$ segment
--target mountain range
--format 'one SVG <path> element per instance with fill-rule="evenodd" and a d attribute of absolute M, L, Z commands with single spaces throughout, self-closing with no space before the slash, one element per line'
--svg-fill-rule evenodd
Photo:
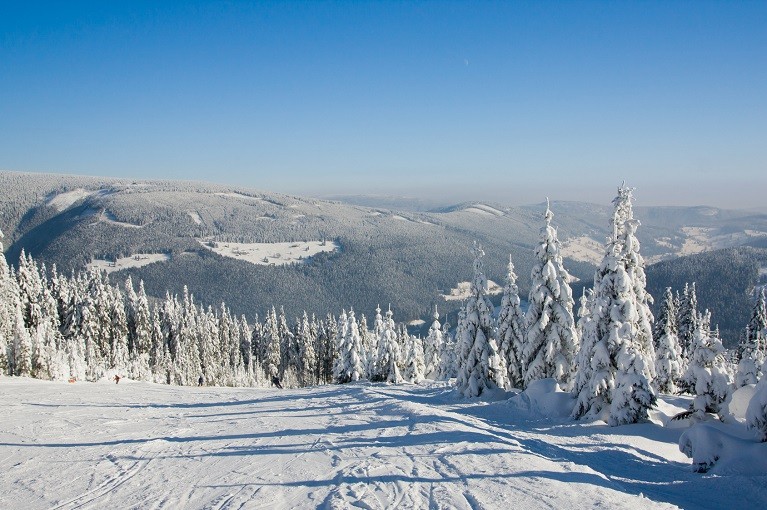
<path fill-rule="evenodd" d="M 236 314 L 261 315 L 272 305 L 283 307 L 290 318 L 306 311 L 323 315 L 351 307 L 370 316 L 378 305 L 393 307 L 397 321 L 425 320 L 427 325 L 435 304 L 441 313 L 454 312 L 461 303 L 456 289 L 471 277 L 472 261 L 469 249 L 476 240 L 485 250 L 484 269 L 489 278 L 502 285 L 510 254 L 515 265 L 522 296 L 528 292 L 530 271 L 546 204 L 515 206 L 484 202 L 469 202 L 442 207 L 424 191 L 424 198 L 339 196 L 334 200 L 301 197 L 201 182 L 149 181 L 43 174 L 0 172 L 0 219 L 7 259 L 15 264 L 22 249 L 48 266 L 55 263 L 59 271 L 79 271 L 92 264 L 108 270 L 113 280 L 144 279 L 148 294 L 157 298 L 189 288 L 201 304 L 216 306 L 223 300 Z M 647 264 L 648 286 L 657 294 L 666 284 L 677 288 L 689 279 L 714 283 L 698 286 L 701 308 L 709 306 L 731 345 L 748 318 L 751 292 L 765 276 L 767 237 L 767 215 L 748 211 L 726 210 L 710 207 L 647 207 L 635 204 L 635 215 L 641 222 L 638 235 Z M 550 205 L 576 296 L 592 281 L 595 266 L 601 261 L 611 210 L 608 196 L 603 204 L 552 201 Z M 744 274 L 741 278 L 730 277 L 735 270 Z M 723 306 L 721 296 L 734 296 Z M 680 258 L 694 262 L 675 263 Z"/>

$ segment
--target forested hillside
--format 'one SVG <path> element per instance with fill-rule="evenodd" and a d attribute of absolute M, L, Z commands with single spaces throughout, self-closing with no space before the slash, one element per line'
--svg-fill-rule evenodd
<path fill-rule="evenodd" d="M 111 282 L 123 282 L 128 275 L 145 282 L 149 299 L 163 299 L 166 291 L 181 294 L 185 285 L 206 305 L 218 306 L 224 300 L 234 313 L 252 317 L 279 303 L 290 318 L 307 310 L 321 315 L 351 306 L 371 314 L 378 304 L 395 303 L 401 320 L 428 319 L 435 303 L 443 313 L 456 312 L 461 300 L 445 301 L 442 296 L 471 278 L 469 246 L 476 239 L 485 250 L 485 271 L 491 280 L 501 282 L 509 254 L 514 258 L 521 296 L 529 292 L 534 249 L 546 206 L 542 204 L 519 207 L 469 202 L 431 212 L 407 212 L 193 182 L 141 181 L 1 172 L 0 227 L 6 235 L 6 258 L 15 265 L 22 249 L 47 266 L 55 264 L 61 274 L 82 270 L 95 259 L 118 265 L 117 260 L 161 253 L 163 262 L 118 266 L 110 274 Z M 767 216 L 708 208 L 635 208 L 642 225 L 637 234 L 648 263 L 715 248 L 754 244 L 767 237 Z M 551 205 L 567 271 L 577 280 L 572 284 L 575 296 L 592 283 L 594 267 L 600 260 L 608 230 L 610 206 L 553 201 Z M 276 242 L 320 242 L 326 240 L 338 248 L 286 265 L 255 264 L 238 255 L 239 243 L 260 243 L 265 251 Z M 692 274 L 666 282 L 668 271 L 648 271 L 654 295 L 667 284 L 677 287 L 677 280 L 694 279 Z M 208 243 L 231 244 L 232 257 L 223 256 L 209 249 Z M 742 299 L 727 302 L 728 309 L 739 307 L 736 322 L 749 312 Z M 723 313 L 711 302 L 714 318 L 724 329 Z M 722 283 L 742 289 L 740 279 Z M 708 303 L 704 284 L 700 283 L 702 298 Z"/>

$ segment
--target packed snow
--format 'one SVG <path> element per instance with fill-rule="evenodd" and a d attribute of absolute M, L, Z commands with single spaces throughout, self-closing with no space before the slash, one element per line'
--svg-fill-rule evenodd
<path fill-rule="evenodd" d="M 198 239 L 201 245 L 220 255 L 241 260 L 258 265 L 281 265 L 305 262 L 312 257 L 320 253 L 333 252 L 341 248 L 335 241 L 312 241 L 269 243 L 249 243 L 217 242 L 207 239 Z"/>
<path fill-rule="evenodd" d="M 572 422 L 566 417 L 573 400 L 551 381 L 538 381 L 522 394 L 498 392 L 494 399 L 464 400 L 446 383 L 396 386 L 362 383 L 291 390 L 181 387 L 130 382 L 67 383 L 1 377 L 0 404 L 7 412 L 0 426 L 0 457 L 4 459 L 0 488 L 4 505 L 32 510 L 47 508 L 459 508 L 463 509 L 550 508 L 760 508 L 767 499 L 767 474 L 744 474 L 740 468 L 711 475 L 695 473 L 676 445 L 683 431 L 653 423 L 609 427 L 602 422 Z M 750 451 L 752 463 L 767 458 L 767 445 L 729 436 L 727 444 Z M 680 397 L 670 397 L 670 403 L 661 402 L 672 413 Z"/>
<path fill-rule="evenodd" d="M 113 261 L 101 259 L 95 259 L 86 265 L 90 269 L 98 269 L 110 273 L 131 268 L 139 268 L 153 263 L 170 261 L 170 254 L 158 253 L 156 254 L 137 254 L 129 257 L 119 258 Z"/>

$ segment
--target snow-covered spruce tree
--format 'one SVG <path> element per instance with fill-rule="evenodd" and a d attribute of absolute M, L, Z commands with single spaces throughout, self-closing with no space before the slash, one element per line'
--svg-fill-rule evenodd
<path fill-rule="evenodd" d="M 306 311 L 304 311 L 297 334 L 297 338 L 300 354 L 301 366 L 300 383 L 304 386 L 316 384 L 316 380 L 317 358 L 315 350 L 316 340 Z"/>
<path fill-rule="evenodd" d="M 482 394 L 485 390 L 496 387 L 494 375 L 505 380 L 505 374 L 491 374 L 491 370 L 494 364 L 494 358 L 499 358 L 494 336 L 492 311 L 493 307 L 487 295 L 487 280 L 482 271 L 482 258 L 484 254 L 482 248 L 475 243 L 472 252 L 474 256 L 474 273 L 470 288 L 470 294 L 464 305 L 465 318 L 461 330 L 458 349 L 460 357 L 458 361 L 458 371 L 456 383 L 458 389 L 465 397 L 476 397 Z"/>
<path fill-rule="evenodd" d="M 694 338 L 694 333 L 698 328 L 699 313 L 697 307 L 696 285 L 694 281 L 691 285 L 686 283 L 684 289 L 677 312 L 678 335 L 682 352 L 682 357 L 686 364 L 690 357 L 693 349 Z"/>
<path fill-rule="evenodd" d="M 383 329 L 378 343 L 379 347 L 377 358 L 377 372 L 375 380 L 388 382 L 396 384 L 402 382 L 402 377 L 399 369 L 401 354 L 400 346 L 397 341 L 396 327 L 393 318 L 393 314 L 390 305 L 383 324 Z"/>
<path fill-rule="evenodd" d="M 578 313 L 579 319 L 577 325 L 580 342 L 579 350 L 576 359 L 576 369 L 574 379 L 574 386 L 573 393 L 577 396 L 590 394 L 584 388 L 590 385 L 593 374 L 592 361 L 592 356 L 598 340 L 596 326 L 592 319 L 592 314 L 598 315 L 598 311 L 595 307 L 595 299 L 593 289 L 584 289 L 580 302 Z"/>
<path fill-rule="evenodd" d="M 756 384 L 763 375 L 758 372 L 765 360 L 765 333 L 767 333 L 767 307 L 765 301 L 765 292 L 763 288 L 759 293 L 752 312 L 751 318 L 746 328 L 744 336 L 739 348 L 740 359 L 736 375 L 735 382 L 737 388 L 750 384 Z"/>
<path fill-rule="evenodd" d="M 656 323 L 657 344 L 656 351 L 656 377 L 653 384 L 658 393 L 674 394 L 678 388 L 676 384 L 683 374 L 682 352 L 677 335 L 675 300 L 671 289 L 669 286 L 665 292 L 658 319 Z"/>
<path fill-rule="evenodd" d="M 269 376 L 277 375 L 281 361 L 281 347 L 276 310 L 273 306 L 266 317 L 263 332 L 263 342 L 264 346 L 263 365 L 264 370 Z"/>
<path fill-rule="evenodd" d="M 430 327 L 429 332 L 424 342 L 425 346 L 424 351 L 425 378 L 436 379 L 439 367 L 440 359 L 440 355 L 444 346 L 444 340 L 439 319 L 439 315 L 436 305 L 432 316 L 433 321 Z"/>
<path fill-rule="evenodd" d="M 423 347 L 421 339 L 412 335 L 408 335 L 405 360 L 405 366 L 403 372 L 403 376 L 406 381 L 417 384 L 423 380 L 425 368 Z"/>
<path fill-rule="evenodd" d="M 623 199 L 627 204 L 628 218 L 625 224 L 623 241 L 627 274 L 633 286 L 633 293 L 637 318 L 635 343 L 645 366 L 644 370 L 651 383 L 655 376 L 655 350 L 652 332 L 654 318 L 650 307 L 655 301 L 646 289 L 645 263 L 640 251 L 640 244 L 635 234 L 641 222 L 634 219 L 632 208 L 633 188 L 624 188 L 626 195 Z"/>
<path fill-rule="evenodd" d="M 361 313 L 358 321 L 358 325 L 362 346 L 361 356 L 362 356 L 364 372 L 363 379 L 371 380 L 371 372 L 370 368 L 374 361 L 377 350 L 376 339 L 372 333 L 368 328 L 367 319 L 364 313 Z"/>
<path fill-rule="evenodd" d="M 622 185 L 614 202 L 614 211 L 611 224 L 613 234 L 606 247 L 606 253 L 595 275 L 593 300 L 588 322 L 584 326 L 584 336 L 578 358 L 581 363 L 587 363 L 585 374 L 576 376 L 575 390 L 577 399 L 573 412 L 573 417 L 592 416 L 606 417 L 611 426 L 647 420 L 648 409 L 655 405 L 656 397 L 650 385 L 650 374 L 648 356 L 642 315 L 637 309 L 643 305 L 642 296 L 637 291 L 637 285 L 630 276 L 636 273 L 633 263 L 638 245 L 632 242 L 639 222 L 633 219 L 632 206 L 632 190 Z"/>
<path fill-rule="evenodd" d="M 553 378 L 566 387 L 570 386 L 573 367 L 579 343 L 573 313 L 574 301 L 569 283 L 570 277 L 563 265 L 557 233 L 551 225 L 553 215 L 547 202 L 547 207 L 544 216 L 545 224 L 541 231 L 541 239 L 535 250 L 535 261 L 531 274 L 531 286 L 529 296 L 529 306 L 525 319 L 525 335 L 522 352 L 523 383 L 525 387 L 533 381 L 545 378 Z"/>
<path fill-rule="evenodd" d="M 456 340 L 460 326 L 464 321 L 465 314 L 462 308 L 458 314 L 458 323 L 457 330 L 452 333 L 449 330 L 449 326 L 446 322 L 442 327 L 443 343 L 437 373 L 437 380 L 448 380 L 457 376 L 457 362 L 458 358 L 457 351 L 458 346 Z"/>
<path fill-rule="evenodd" d="M 363 359 L 363 347 L 358 325 L 353 309 L 350 309 L 349 314 L 342 313 L 341 317 L 347 317 L 347 321 L 346 326 L 343 330 L 344 337 L 342 341 L 337 344 L 338 348 L 338 356 L 334 371 L 334 379 L 337 384 L 341 384 L 358 381 L 364 378 L 365 374 Z"/>
<path fill-rule="evenodd" d="M 521 308 L 518 287 L 516 283 L 517 277 L 514 271 L 514 266 L 510 255 L 498 320 L 498 340 L 500 353 L 507 371 L 507 385 L 512 388 L 522 388 L 524 380 L 522 366 L 522 355 L 525 332 L 525 318 Z"/>
<path fill-rule="evenodd" d="M 708 309 L 696 322 L 697 326 L 693 334 L 693 349 L 691 353 L 687 370 L 682 378 L 687 387 L 690 388 L 695 397 L 691 405 L 691 410 L 701 417 L 706 413 L 718 413 L 722 404 L 731 391 L 731 385 L 724 365 L 725 361 L 723 355 L 724 349 L 720 340 L 711 335 L 707 325 L 710 321 Z"/>
<path fill-rule="evenodd" d="M 376 380 L 378 373 L 378 352 L 380 348 L 380 342 L 383 334 L 384 326 L 384 321 L 381 312 L 380 305 L 377 305 L 375 318 L 374 319 L 373 330 L 369 332 L 371 352 L 368 353 L 366 370 L 368 379 L 372 381 Z"/>
<path fill-rule="evenodd" d="M 16 310 L 20 307 L 19 298 L 19 292 L 16 280 L 12 278 L 4 255 L 2 239 L 5 237 L 0 229 L 0 375 L 5 375 L 10 374 L 11 364 L 11 343 L 15 329 L 14 322 L 17 316 Z"/>
<path fill-rule="evenodd" d="M 767 441 L 767 377 L 762 377 L 756 387 L 755 392 L 751 399 L 746 412 L 746 421 L 748 428 L 755 431 L 760 441 L 764 442 Z M 763 374 L 767 374 L 767 362 L 765 362 L 761 368 Z"/>

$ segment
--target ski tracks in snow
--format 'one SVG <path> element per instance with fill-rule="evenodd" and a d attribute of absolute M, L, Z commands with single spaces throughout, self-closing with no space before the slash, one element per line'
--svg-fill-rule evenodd
<path fill-rule="evenodd" d="M 224 510 L 313 508 L 374 510 L 396 508 L 484 510 L 498 508 L 556 508 L 571 507 L 646 508 L 656 503 L 626 491 L 589 467 L 562 456 L 560 451 L 526 433 L 459 410 L 462 404 L 443 386 L 398 386 L 359 384 L 290 390 L 170 387 L 137 383 L 128 385 L 81 384 L 74 387 L 37 381 L 21 382 L 13 390 L 0 393 L 0 405 L 15 405 L 11 420 L 0 423 L 0 456 L 10 468 L 0 475 L 0 493 L 6 502 L 23 502 L 27 509 L 124 508 L 159 509 L 196 508 Z"/>

